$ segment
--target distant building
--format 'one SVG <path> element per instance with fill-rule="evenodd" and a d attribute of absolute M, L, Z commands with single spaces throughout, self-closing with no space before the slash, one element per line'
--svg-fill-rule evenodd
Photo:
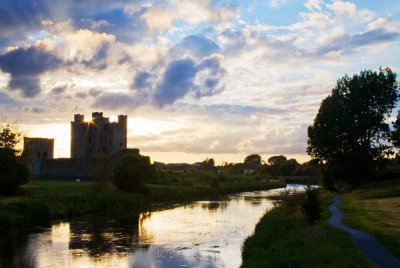
<path fill-rule="evenodd" d="M 77 179 L 86 180 L 89 178 L 91 169 L 95 166 L 96 159 L 103 154 L 111 154 L 117 157 L 127 153 L 135 153 L 139 154 L 139 149 L 133 148 L 127 148 L 127 115 L 118 115 L 118 122 L 110 122 L 109 118 L 103 117 L 103 112 L 92 112 L 92 121 L 84 122 L 84 115 L 78 114 L 74 114 L 74 121 L 71 122 L 71 158 L 62 158 L 54 159 L 54 139 L 36 138 L 25 137 L 24 142 L 24 151 L 29 152 L 32 157 L 32 176 L 43 179 Z"/>

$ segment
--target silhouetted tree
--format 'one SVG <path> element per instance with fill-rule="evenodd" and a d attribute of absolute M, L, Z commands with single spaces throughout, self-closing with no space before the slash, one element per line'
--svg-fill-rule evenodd
<path fill-rule="evenodd" d="M 12 194 L 16 193 L 20 185 L 25 184 L 29 181 L 30 176 L 30 172 L 26 165 L 21 156 L 19 156 L 20 150 L 16 147 L 22 139 L 24 134 L 22 131 L 20 131 L 17 124 L 11 124 L 7 123 L 7 124 L 1 126 L 0 129 L 0 194 Z"/>
<path fill-rule="evenodd" d="M 376 168 L 377 160 L 389 146 L 382 142 L 387 141 L 390 133 L 389 126 L 385 121 L 393 109 L 398 98 L 398 91 L 396 81 L 396 76 L 389 67 L 378 71 L 363 71 L 358 75 L 352 77 L 346 76 L 337 81 L 336 87 L 332 90 L 331 94 L 323 100 L 314 121 L 313 125 L 308 127 L 308 142 L 307 153 L 316 158 L 320 158 L 325 164 L 323 174 L 325 183 L 331 184 L 338 180 L 344 180 L 352 184 L 358 184 L 371 177 Z"/>
<path fill-rule="evenodd" d="M 394 130 L 393 130 L 391 134 L 391 138 L 390 139 L 394 147 L 400 149 L 400 113 L 398 110 L 398 114 L 396 120 L 397 121 L 392 122 Z"/>
<path fill-rule="evenodd" d="M 114 183 L 119 190 L 130 192 L 146 192 L 147 190 L 144 185 L 144 181 L 148 180 L 152 180 L 156 175 L 156 169 L 150 163 L 150 159 L 148 156 L 144 156 L 136 154 L 126 154 L 121 157 L 117 162 L 114 169 Z"/>
<path fill-rule="evenodd" d="M 257 154 L 251 154 L 253 155 L 249 155 L 245 157 L 244 161 L 244 165 L 246 166 L 251 165 L 255 165 L 253 166 L 257 167 L 261 165 L 261 156 Z"/>

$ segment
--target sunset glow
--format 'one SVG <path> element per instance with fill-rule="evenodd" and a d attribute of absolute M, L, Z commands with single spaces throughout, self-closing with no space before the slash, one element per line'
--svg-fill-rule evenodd
<path fill-rule="evenodd" d="M 322 99 L 328 95 L 338 79 L 347 74 L 352 75 L 366 69 L 377 69 L 388 66 L 395 72 L 399 72 L 400 3 L 395 0 L 380 1 L 343 0 L 261 1 L 105 1 L 91 6 L 92 1 L 28 1 L 23 6 L 16 1 L 7 0 L 0 3 L 1 18 L 0 45 L 0 115 L 7 117 L 10 122 L 17 121 L 31 136 L 55 138 L 55 157 L 70 157 L 70 124 L 75 113 L 85 114 L 85 120 L 91 120 L 91 112 L 100 111 L 113 122 L 119 114 L 128 114 L 128 147 L 139 148 L 142 154 L 150 155 L 152 161 L 173 162 L 196 162 L 212 157 L 218 162 L 240 162 L 250 153 L 260 154 L 264 160 L 273 155 L 283 154 L 306 162 L 307 127 L 311 125 Z"/>

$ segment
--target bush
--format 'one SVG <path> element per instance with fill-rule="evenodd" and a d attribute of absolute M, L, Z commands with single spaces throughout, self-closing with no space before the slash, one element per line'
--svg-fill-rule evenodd
<path fill-rule="evenodd" d="M 399 179 L 400 177 L 400 166 L 390 166 L 392 167 L 388 167 L 379 173 L 377 177 L 377 180 L 390 180 Z"/>
<path fill-rule="evenodd" d="M 30 172 L 28 168 L 23 164 L 19 157 L 15 155 L 15 151 L 11 149 L 5 148 L 0 148 L 0 194 L 15 194 L 19 188 L 20 185 L 25 184 L 29 181 L 30 176 Z"/>
<path fill-rule="evenodd" d="M 314 188 L 309 185 L 308 184 L 305 190 L 305 196 L 301 203 L 302 211 L 311 223 L 321 218 L 322 209 L 321 206 L 321 201 L 319 195 L 318 189 Z"/>
<path fill-rule="evenodd" d="M 121 157 L 117 162 L 114 169 L 114 183 L 117 189 L 124 191 L 131 192 L 138 192 L 147 193 L 148 191 L 144 185 L 144 181 L 149 180 L 153 180 L 156 175 L 156 170 L 150 163 L 150 158 L 147 156 L 143 156 L 136 154 L 126 154 Z"/>

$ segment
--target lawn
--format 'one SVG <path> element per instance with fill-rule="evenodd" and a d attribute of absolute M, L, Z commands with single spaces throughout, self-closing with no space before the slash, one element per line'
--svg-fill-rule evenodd
<path fill-rule="evenodd" d="M 400 259 L 400 179 L 395 180 L 375 182 L 367 184 L 344 194 L 342 198 L 342 202 L 340 208 L 344 213 L 343 223 L 351 227 L 364 231 L 373 235 L 396 257 Z"/>

